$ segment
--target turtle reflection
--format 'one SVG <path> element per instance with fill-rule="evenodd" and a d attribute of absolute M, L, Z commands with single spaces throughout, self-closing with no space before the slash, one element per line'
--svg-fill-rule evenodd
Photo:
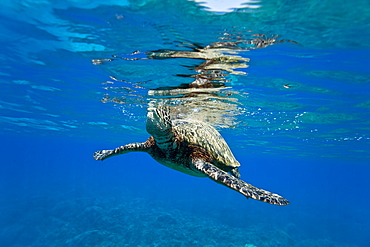
<path fill-rule="evenodd" d="M 205 46 L 195 43 L 182 42 L 177 45 L 180 49 L 160 49 L 143 53 L 138 51 L 125 55 L 115 55 L 109 59 L 99 59 L 93 60 L 93 64 L 100 64 L 106 61 L 110 61 L 120 59 L 131 61 L 146 59 L 169 59 L 178 58 L 199 59 L 204 60 L 202 63 L 191 68 L 192 74 L 177 74 L 178 77 L 192 78 L 192 81 L 175 86 L 165 86 L 149 89 L 148 94 L 150 100 L 149 107 L 155 108 L 161 105 L 166 105 L 172 107 L 171 112 L 173 119 L 182 118 L 190 118 L 207 122 L 216 127 L 222 127 L 226 128 L 233 127 L 238 123 L 237 116 L 241 114 L 242 110 L 238 102 L 239 97 L 246 97 L 247 95 L 233 90 L 227 85 L 232 85 L 231 75 L 247 75 L 243 69 L 248 67 L 249 58 L 241 56 L 240 53 L 249 50 L 263 48 L 277 43 L 288 42 L 299 44 L 297 42 L 285 39 L 279 40 L 280 36 L 276 35 L 252 34 L 246 38 L 240 34 L 232 35 L 224 33 L 222 37 L 219 37 L 222 41 L 213 42 Z M 125 103 L 129 102 L 126 96 L 121 98 L 106 96 L 103 101 L 107 102 L 112 101 L 116 103 Z M 134 97 L 142 103 L 146 100 L 138 95 Z"/>
<path fill-rule="evenodd" d="M 238 75 L 243 75 L 247 73 L 235 69 L 247 68 L 249 59 L 238 55 L 235 47 L 236 43 L 226 42 L 222 47 L 219 41 L 216 46 L 211 44 L 203 48 L 195 45 L 186 44 L 186 47 L 190 47 L 193 50 L 158 50 L 145 53 L 145 58 L 130 58 L 130 55 L 136 55 L 140 52 L 135 52 L 126 56 L 114 56 L 115 59 L 133 60 L 146 59 L 161 59 L 180 58 L 201 59 L 206 61 L 192 68 L 193 74 L 182 74 L 177 76 L 181 77 L 192 78 L 191 82 L 173 87 L 165 86 L 151 89 L 147 92 L 150 97 L 150 107 L 155 107 L 159 105 L 167 105 L 174 109 L 170 110 L 174 118 L 191 118 L 207 122 L 217 127 L 231 127 L 235 125 L 239 109 L 238 99 L 232 96 L 240 94 L 225 85 L 232 80 L 227 77 L 231 74 Z M 110 100 L 116 102 L 120 101 L 115 97 Z M 106 96 L 103 101 L 107 102 L 110 98 Z M 121 102 L 127 102 L 126 98 Z M 184 47 L 185 43 L 179 47 Z"/>

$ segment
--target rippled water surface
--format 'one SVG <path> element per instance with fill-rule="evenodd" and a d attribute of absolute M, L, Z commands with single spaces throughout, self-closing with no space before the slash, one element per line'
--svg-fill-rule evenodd
<path fill-rule="evenodd" d="M 249 1 L 232 9 L 216 7 L 195 1 L 133 1 L 54 1 L 6 0 L 0 3 L 0 124 L 1 128 L 0 187 L 0 241 L 6 246 L 279 246 L 367 246 L 369 223 L 368 202 L 370 143 L 370 76 L 368 58 L 370 54 L 370 3 L 364 0 L 346 1 L 327 0 L 293 1 Z M 147 108 L 169 105 L 172 118 L 189 118 L 208 122 L 221 132 L 241 164 L 242 179 L 285 196 L 292 202 L 289 206 L 279 207 L 245 199 L 240 195 L 207 179 L 194 178 L 161 166 L 145 154 L 137 153 L 114 158 L 101 163 L 93 160 L 92 153 L 97 150 L 147 140 L 145 124 Z"/>

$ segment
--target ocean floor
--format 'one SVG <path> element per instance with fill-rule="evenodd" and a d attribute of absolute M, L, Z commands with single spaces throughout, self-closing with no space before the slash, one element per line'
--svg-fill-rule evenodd
<path fill-rule="evenodd" d="M 348 246 L 328 239 L 310 239 L 292 223 L 279 227 L 268 224 L 268 219 L 258 219 L 261 215 L 252 211 L 248 221 L 243 224 L 232 224 L 233 219 L 228 219 L 228 212 L 212 211 L 211 206 L 198 210 L 194 214 L 183 205 L 170 205 L 165 202 L 152 200 L 144 197 L 134 196 L 126 191 L 118 190 L 114 193 L 93 195 L 81 194 L 75 191 L 55 196 L 40 195 L 21 200 L 15 200 L 10 204 L 0 206 L 3 213 L 1 217 L 0 239 L 2 246 L 17 247 L 52 247 L 56 246 L 77 247 L 90 247 L 97 246 L 101 247 L 146 246 L 200 246 L 215 247 L 219 246 L 242 247 L 271 247 L 276 246 L 313 247 Z M 200 202 L 200 207 L 205 207 L 204 202 Z"/>

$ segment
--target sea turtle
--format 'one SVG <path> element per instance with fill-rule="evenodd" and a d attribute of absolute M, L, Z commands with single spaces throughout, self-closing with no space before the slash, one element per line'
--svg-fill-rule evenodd
<path fill-rule="evenodd" d="M 272 204 L 283 205 L 289 204 L 288 200 L 285 199 L 279 195 L 255 187 L 241 180 L 238 170 L 240 164 L 235 158 L 226 142 L 217 130 L 210 125 L 204 122 L 189 119 L 183 120 L 171 120 L 168 107 L 148 108 L 146 127 L 148 133 L 152 135 L 144 142 L 124 145 L 112 150 L 102 150 L 94 153 L 95 160 L 102 160 L 117 155 L 137 151 L 146 152 L 152 156 L 158 162 L 166 166 L 190 175 L 201 177 L 208 177 L 216 182 L 224 185 L 239 192 L 248 198 L 251 198 Z"/>

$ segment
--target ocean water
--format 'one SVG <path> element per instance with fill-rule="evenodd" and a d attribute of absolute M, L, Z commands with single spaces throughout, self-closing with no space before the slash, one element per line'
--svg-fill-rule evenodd
<path fill-rule="evenodd" d="M 119 0 L 99 1 L 3 0 L 0 4 L 0 136 L 0 246 L 4 247 L 181 246 L 265 247 L 270 246 L 321 247 L 331 246 L 350 247 L 369 246 L 370 127 L 370 75 L 368 58 L 370 54 L 370 5 L 368 0 L 341 1 L 333 0 L 286 1 L 280 0 L 245 1 L 241 4 L 224 1 L 202 2 L 179 0 Z M 286 206 L 272 205 L 245 197 L 206 178 L 193 177 L 160 165 L 146 153 L 131 153 L 96 162 L 91 155 L 97 150 L 114 148 L 127 143 L 145 141 L 149 136 L 145 129 L 147 107 L 169 105 L 172 117 L 197 119 L 211 124 L 223 135 L 241 166 L 242 179 L 256 186 L 282 195 L 291 202 Z M 208 86 L 194 84 L 206 81 Z"/>

